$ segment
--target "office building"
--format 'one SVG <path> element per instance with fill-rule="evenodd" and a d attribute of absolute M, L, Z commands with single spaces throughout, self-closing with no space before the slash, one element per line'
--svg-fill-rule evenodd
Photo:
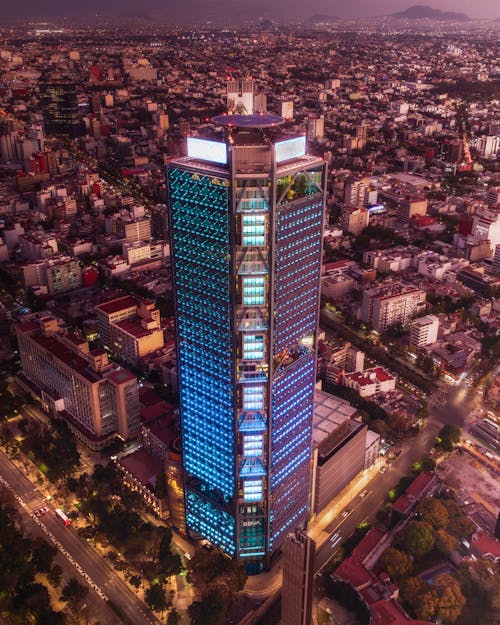
<path fill-rule="evenodd" d="M 309 115 L 307 122 L 307 139 L 312 142 L 317 141 L 323 141 L 324 137 L 324 126 L 325 120 L 324 115 Z"/>
<path fill-rule="evenodd" d="M 106 353 L 100 349 L 90 350 L 88 342 L 73 334 L 64 334 L 53 317 L 47 316 L 38 319 L 34 318 L 18 325 L 16 329 L 22 368 L 18 376 L 20 384 L 38 396 L 44 409 L 53 416 L 63 419 L 76 437 L 93 450 L 100 450 L 109 445 L 118 435 L 123 441 L 138 437 L 140 429 L 140 417 L 137 378 L 128 371 L 109 362 Z"/>
<path fill-rule="evenodd" d="M 291 120 L 293 119 L 294 111 L 294 104 L 292 100 L 286 100 L 281 102 L 281 116 L 286 120 Z"/>
<path fill-rule="evenodd" d="M 117 298 L 96 306 L 97 321 L 99 330 L 100 342 L 109 349 L 113 357 L 134 367 L 138 366 L 141 358 L 163 347 L 164 343 L 164 337 L 160 322 L 160 312 L 152 302 L 143 301 L 131 296 Z"/>
<path fill-rule="evenodd" d="M 494 275 L 495 274 L 500 274 L 500 243 L 495 246 L 495 248 L 492 267 Z"/>
<path fill-rule="evenodd" d="M 437 341 L 439 326 L 439 319 L 434 315 L 426 315 L 426 316 L 415 319 L 411 325 L 410 338 L 410 344 L 414 345 L 415 347 L 420 348 L 433 343 Z"/>
<path fill-rule="evenodd" d="M 384 331 L 390 326 L 398 324 L 405 326 L 415 317 L 425 310 L 426 292 L 410 287 L 405 287 L 396 284 L 388 287 L 375 288 L 363 290 L 360 316 L 361 320 L 372 325 L 375 330 Z"/>
<path fill-rule="evenodd" d="M 168 240 L 168 210 L 166 206 L 162 205 L 159 205 L 154 207 L 151 211 L 151 233 L 154 238 L 161 240 Z"/>
<path fill-rule="evenodd" d="M 367 188 L 365 183 L 362 179 L 358 181 L 352 181 L 348 182 L 345 186 L 344 193 L 344 203 L 345 207 L 353 207 L 357 208 L 361 207 L 365 205 L 365 197 L 367 192 Z"/>
<path fill-rule="evenodd" d="M 412 217 L 417 216 L 424 216 L 427 214 L 428 200 L 422 197 L 414 197 L 410 198 L 408 197 L 400 201 L 397 211 L 397 221 L 400 226 L 408 225 Z"/>
<path fill-rule="evenodd" d="M 344 207 L 342 213 L 343 227 L 344 232 L 352 234 L 356 236 L 360 234 L 369 224 L 369 211 L 365 208 L 348 208 Z"/>
<path fill-rule="evenodd" d="M 280 625 L 311 625 L 312 621 L 313 597 L 313 577 L 314 571 L 315 541 L 299 529 L 289 534 L 284 544 L 283 553 L 283 580 L 281 604 L 281 618 Z"/>
<path fill-rule="evenodd" d="M 83 134 L 84 128 L 78 106 L 76 91 L 76 87 L 74 83 L 61 80 L 47 81 L 41 85 L 41 93 L 45 132 L 51 134 L 66 136 L 73 138 Z"/>
<path fill-rule="evenodd" d="M 263 93 L 264 92 L 254 93 L 254 111 L 257 113 L 262 113 L 267 111 L 267 94 Z"/>
<path fill-rule="evenodd" d="M 248 572 L 260 572 L 291 530 L 305 525 L 309 510 L 312 410 L 316 368 L 316 351 L 326 167 L 323 160 L 306 154 L 305 137 L 286 137 L 279 134 L 280 117 L 268 115 L 242 116 L 230 115 L 214 118 L 214 124 L 221 128 L 225 141 L 188 138 L 188 157 L 170 162 L 167 173 L 176 317 L 179 387 L 184 469 L 186 476 L 186 519 L 189 532 L 206 538 L 246 564 Z"/>
<path fill-rule="evenodd" d="M 367 441 L 367 426 L 358 419 L 356 409 L 345 400 L 325 392 L 316 390 L 315 397 L 313 435 L 313 484 L 311 496 L 312 501 L 311 506 L 313 514 L 317 515 L 364 469 L 365 464 Z"/>
<path fill-rule="evenodd" d="M 235 114 L 252 115 L 254 108 L 254 84 L 252 79 L 242 80 L 243 81 L 229 79 L 227 82 L 227 109 L 229 114 Z"/>

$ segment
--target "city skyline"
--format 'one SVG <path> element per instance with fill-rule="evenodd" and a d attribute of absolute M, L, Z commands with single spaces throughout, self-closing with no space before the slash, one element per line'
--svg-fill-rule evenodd
<path fill-rule="evenodd" d="M 33 0 L 28 0 L 20 5 L 13 5 L 3 8 L 0 14 L 6 18 L 29 19 L 108 16 L 133 17 L 142 17 L 148 19 L 162 19 L 174 22 L 178 20 L 195 23 L 207 17 L 215 22 L 239 18 L 274 18 L 286 21 L 290 19 L 307 18 L 317 14 L 342 18 L 361 18 L 380 17 L 403 11 L 416 4 L 423 5 L 442 11 L 464 13 L 474 19 L 500 19 L 500 11 L 495 0 L 480 0 L 472 5 L 466 0 L 436 0 L 412 2 L 408 0 L 358 0 L 347 5 L 339 0 L 316 0 L 304 7 L 303 3 L 294 0 L 285 3 L 279 0 L 271 6 L 260 1 L 250 2 L 246 0 L 231 1 L 227 0 L 189 0 L 180 6 L 170 0 L 163 2 L 159 0 L 102 0 L 89 2 L 84 5 L 69 5 L 65 0 L 49 0 L 41 5 Z"/>

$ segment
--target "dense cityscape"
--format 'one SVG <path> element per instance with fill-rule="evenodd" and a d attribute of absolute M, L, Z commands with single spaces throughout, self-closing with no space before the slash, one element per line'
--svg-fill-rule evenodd
<path fill-rule="evenodd" d="M 320 14 L 292 22 L 247 14 L 224 21 L 213 7 L 207 18 L 179 25 L 138 13 L 75 19 L 11 19 L 0 27 L 0 625 L 500 625 L 500 22 L 418 5 L 388 16 L 353 19 Z"/>

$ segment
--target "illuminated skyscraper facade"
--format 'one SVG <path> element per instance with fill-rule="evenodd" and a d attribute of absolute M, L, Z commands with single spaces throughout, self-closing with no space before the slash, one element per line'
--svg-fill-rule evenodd
<path fill-rule="evenodd" d="M 71 82 L 63 80 L 56 80 L 46 82 L 41 85 L 41 93 L 42 105 L 45 129 L 46 133 L 65 136 L 72 138 L 82 135 L 84 131 L 84 127 L 81 115 L 79 111 L 75 84 Z"/>
<path fill-rule="evenodd" d="M 228 115 L 213 121 L 223 129 L 224 141 L 188 138 L 188 157 L 175 160 L 167 167 L 175 299 L 186 513 L 188 531 L 203 536 L 243 562 L 252 573 L 260 571 L 291 530 L 306 523 L 309 510 L 312 419 L 326 174 L 324 160 L 305 154 L 305 137 L 286 138 L 278 136 L 279 117 L 256 115 Z"/>

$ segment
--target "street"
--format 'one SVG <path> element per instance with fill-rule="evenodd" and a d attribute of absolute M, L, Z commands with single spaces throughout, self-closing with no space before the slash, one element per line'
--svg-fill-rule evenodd
<path fill-rule="evenodd" d="M 366 487 L 367 493 L 364 497 L 357 495 L 346 508 L 349 514 L 343 519 L 337 517 L 324 529 L 331 535 L 338 533 L 343 539 L 336 544 L 332 544 L 330 539 L 324 542 L 316 552 L 315 569 L 316 574 L 323 569 L 338 549 L 343 541 L 347 539 L 353 532 L 357 525 L 365 521 L 372 522 L 385 499 L 389 490 L 397 484 L 401 478 L 411 474 L 411 468 L 414 463 L 427 454 L 433 446 L 437 434 L 442 426 L 440 422 L 430 419 L 424 430 L 414 437 L 403 442 L 401 455 L 390 465 L 385 473 L 378 473 Z"/>
<path fill-rule="evenodd" d="M 56 560 L 63 568 L 68 577 L 75 577 L 89 587 L 89 598 L 87 602 L 90 611 L 99 621 L 101 625 L 118 625 L 121 621 L 108 606 L 106 598 L 118 606 L 132 625 L 159 625 L 159 621 L 115 573 L 105 560 L 100 556 L 76 534 L 75 530 L 62 524 L 51 507 L 46 515 L 36 518 L 33 512 L 47 503 L 37 488 L 33 486 L 22 472 L 12 464 L 6 455 L 0 451 L 0 476 L 10 487 L 16 496 L 24 525 L 29 534 L 36 536 L 43 536 L 58 547 L 59 553 Z"/>

